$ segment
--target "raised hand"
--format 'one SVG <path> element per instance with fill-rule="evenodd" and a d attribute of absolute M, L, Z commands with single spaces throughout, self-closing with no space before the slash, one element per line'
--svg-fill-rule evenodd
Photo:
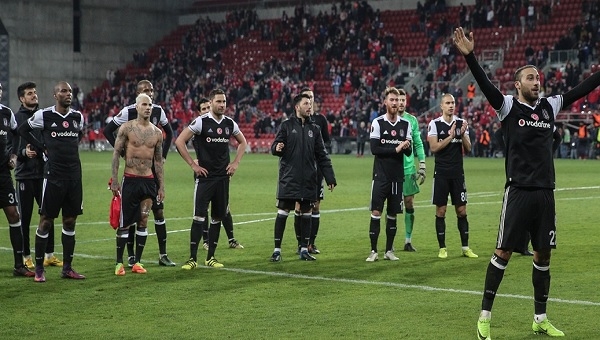
<path fill-rule="evenodd" d="M 466 36 L 462 27 L 455 28 L 454 34 L 453 41 L 458 50 L 464 55 L 471 53 L 474 49 L 474 41 L 473 32 L 469 32 L 469 38 Z"/>

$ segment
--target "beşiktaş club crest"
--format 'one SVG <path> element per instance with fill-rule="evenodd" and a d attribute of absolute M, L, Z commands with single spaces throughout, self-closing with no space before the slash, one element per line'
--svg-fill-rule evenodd
<path fill-rule="evenodd" d="M 8 120 L 5 118 L 3 118 L 3 122 L 4 126 L 8 126 Z"/>
<path fill-rule="evenodd" d="M 73 127 L 76 129 L 78 129 L 78 125 L 76 121 L 71 122 L 73 123 Z"/>
<path fill-rule="evenodd" d="M 230 134 L 229 128 L 227 126 L 225 129 L 225 134 L 228 135 Z"/>
<path fill-rule="evenodd" d="M 152 119 L 152 123 L 153 125 L 157 125 L 157 121 L 158 122 L 156 117 L 153 117 Z"/>
<path fill-rule="evenodd" d="M 311 130 L 308 131 L 308 135 L 311 139 L 313 136 L 313 131 Z"/>
<path fill-rule="evenodd" d="M 546 109 L 542 109 L 542 114 L 544 118 L 544 119 L 549 120 L 550 118 L 548 113 Z"/>

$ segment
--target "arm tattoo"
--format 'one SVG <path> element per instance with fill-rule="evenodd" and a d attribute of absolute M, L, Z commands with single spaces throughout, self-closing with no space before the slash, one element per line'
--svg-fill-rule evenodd
<path fill-rule="evenodd" d="M 116 179 L 118 176 L 119 162 L 119 158 L 121 154 L 121 152 L 125 144 L 127 139 L 127 135 L 121 130 L 123 129 L 119 129 L 118 132 L 116 140 L 114 146 L 113 158 L 112 163 L 112 177 Z"/>
<path fill-rule="evenodd" d="M 159 129 L 156 133 L 158 140 L 154 150 L 154 160 L 155 170 L 158 182 L 160 187 L 164 188 L 164 174 L 163 151 L 163 141 L 162 134 Z"/>

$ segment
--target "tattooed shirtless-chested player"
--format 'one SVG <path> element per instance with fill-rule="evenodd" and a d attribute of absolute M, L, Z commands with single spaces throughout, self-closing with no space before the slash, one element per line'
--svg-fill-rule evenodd
<path fill-rule="evenodd" d="M 117 230 L 116 241 L 117 254 L 116 259 L 115 275 L 122 276 L 126 274 L 123 264 L 123 256 L 131 226 L 136 225 L 135 231 L 136 235 L 135 264 L 132 268 L 132 272 L 142 274 L 146 273 L 146 270 L 140 262 L 148 233 L 147 228 L 147 221 L 153 198 L 160 202 L 164 199 L 164 175 L 162 157 L 162 146 L 163 140 L 162 131 L 149 121 L 152 105 L 152 100 L 147 94 L 139 94 L 136 99 L 137 118 L 122 124 L 118 131 L 113 153 L 111 190 L 115 196 L 122 195 L 120 226 Z M 121 185 L 117 179 L 119 171 L 119 159 L 123 150 L 125 150 L 125 167 Z M 152 171 L 153 160 L 158 183 L 158 189 Z"/>

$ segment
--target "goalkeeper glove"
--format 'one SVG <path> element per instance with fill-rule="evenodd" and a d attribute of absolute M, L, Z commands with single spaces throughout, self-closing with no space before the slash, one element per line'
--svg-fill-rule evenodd
<path fill-rule="evenodd" d="M 417 178 L 419 181 L 419 183 L 417 184 L 421 185 L 425 182 L 426 176 L 426 164 L 424 161 L 420 161 L 422 162 L 419 162 L 419 169 L 417 172 Z"/>

